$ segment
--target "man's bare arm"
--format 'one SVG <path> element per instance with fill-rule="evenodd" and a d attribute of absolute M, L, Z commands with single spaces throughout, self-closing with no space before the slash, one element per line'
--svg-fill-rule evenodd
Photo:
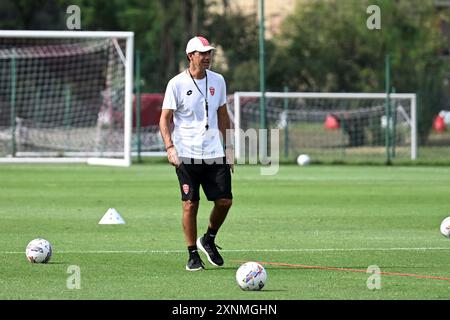
<path fill-rule="evenodd" d="M 173 116 L 173 110 L 167 109 L 163 109 L 161 115 L 159 125 L 160 131 L 167 153 L 169 162 L 173 165 L 177 167 L 180 163 L 176 149 L 171 138 L 171 133 L 170 126 L 171 120 Z"/>
<path fill-rule="evenodd" d="M 233 136 L 231 133 L 231 124 L 228 113 L 226 103 L 217 110 L 218 116 L 218 126 L 223 138 L 223 142 L 225 149 L 225 153 L 227 162 L 230 166 L 233 173 L 234 171 L 234 149 L 232 141 L 233 141 Z"/>

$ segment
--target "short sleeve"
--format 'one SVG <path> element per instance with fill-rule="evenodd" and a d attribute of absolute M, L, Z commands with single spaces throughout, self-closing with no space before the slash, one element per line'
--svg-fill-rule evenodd
<path fill-rule="evenodd" d="M 227 102 L 226 85 L 225 81 L 222 75 L 221 76 L 221 81 L 222 83 L 220 93 L 220 97 L 219 102 L 220 100 L 219 106 L 223 106 Z"/>
<path fill-rule="evenodd" d="M 174 83 L 173 79 L 168 82 L 166 89 L 162 106 L 162 109 L 167 109 L 176 110 L 177 108 L 178 103 L 177 102 L 176 87 Z"/>

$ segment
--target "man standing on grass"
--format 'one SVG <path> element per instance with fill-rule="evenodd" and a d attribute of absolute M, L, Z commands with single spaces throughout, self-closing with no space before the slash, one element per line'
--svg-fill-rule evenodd
<path fill-rule="evenodd" d="M 232 204 L 231 179 L 231 172 L 233 168 L 233 149 L 226 132 L 230 125 L 226 104 L 226 85 L 223 76 L 209 70 L 214 49 L 204 37 L 196 36 L 189 40 L 186 49 L 186 53 L 189 64 L 188 68 L 170 80 L 167 86 L 163 103 L 160 121 L 160 130 L 167 152 L 169 162 L 175 167 L 180 186 L 182 202 L 182 222 L 185 240 L 188 248 L 189 258 L 185 270 L 194 271 L 204 269 L 204 265 L 197 250 L 198 248 L 205 253 L 209 262 L 215 266 L 222 266 L 224 262 L 215 243 L 215 238 L 219 229 L 222 225 Z M 208 229 L 204 235 L 197 239 L 197 215 L 200 197 L 200 184 L 209 202 L 213 200 L 214 204 L 210 215 Z M 172 118 L 175 125 L 171 135 L 170 124 Z"/>

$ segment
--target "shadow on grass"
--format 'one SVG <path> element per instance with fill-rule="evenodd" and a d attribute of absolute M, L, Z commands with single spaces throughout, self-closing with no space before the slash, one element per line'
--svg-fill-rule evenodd
<path fill-rule="evenodd" d="M 65 264 L 70 265 L 70 263 L 69 262 L 61 261 L 49 261 L 51 262 L 47 262 L 46 264 L 51 265 L 61 265 Z"/>

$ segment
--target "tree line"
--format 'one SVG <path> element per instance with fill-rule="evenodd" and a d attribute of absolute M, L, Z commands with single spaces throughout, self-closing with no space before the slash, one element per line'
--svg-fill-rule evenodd
<path fill-rule="evenodd" d="M 282 91 L 286 85 L 290 91 L 385 92 L 385 56 L 389 53 L 392 63 L 392 83 L 397 92 L 412 92 L 419 94 L 419 135 L 424 143 L 431 127 L 432 117 L 442 109 L 448 108 L 448 72 L 450 68 L 445 54 L 449 47 L 449 40 L 444 37 L 440 26 L 450 19 L 449 10 L 437 10 L 433 0 L 297 0 L 295 7 L 284 20 L 277 34 L 265 40 L 266 61 L 266 87 L 268 91 Z M 177 1 L 157 0 L 52 0 L 39 1 L 27 0 L 1 0 L 0 5 L 0 29 L 33 30 L 66 30 L 67 6 L 79 5 L 81 14 L 81 30 L 135 31 L 135 50 L 139 51 L 141 59 L 141 83 L 143 92 L 164 92 L 167 81 L 188 64 L 184 51 L 187 40 L 197 34 L 203 35 L 221 49 L 216 55 L 213 68 L 225 75 L 229 93 L 236 91 L 259 91 L 258 17 L 256 12 L 248 13 L 233 9 L 229 0 L 181 0 Z M 367 28 L 368 14 L 365 10 L 371 5 L 379 5 L 381 16 L 380 29 L 374 30 Z"/>

